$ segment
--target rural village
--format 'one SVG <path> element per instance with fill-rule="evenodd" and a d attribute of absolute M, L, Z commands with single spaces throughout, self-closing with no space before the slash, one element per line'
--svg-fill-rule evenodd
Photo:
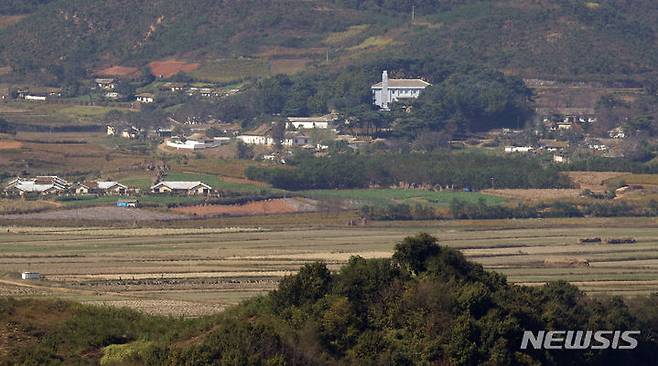
<path fill-rule="evenodd" d="M 26 364 L 175 365 L 293 365 L 316 364 L 484 365 L 647 364 L 657 356 L 658 264 L 658 14 L 652 1 L 474 1 L 257 0 L 240 2 L 154 0 L 146 3 L 133 1 L 8 0 L 0 3 L 0 365 Z M 587 351 L 517 348 L 527 331 L 598 328 L 608 331 L 641 329 L 637 352 Z"/>

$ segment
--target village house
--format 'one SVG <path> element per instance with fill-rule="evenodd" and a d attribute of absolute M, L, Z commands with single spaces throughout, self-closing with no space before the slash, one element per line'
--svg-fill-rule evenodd
<path fill-rule="evenodd" d="M 45 101 L 47 100 L 47 96 L 39 95 L 27 95 L 23 98 L 26 100 L 31 101 Z"/>
<path fill-rule="evenodd" d="M 193 138 L 185 139 L 177 137 L 173 137 L 165 141 L 165 145 L 176 149 L 193 150 L 199 150 L 218 147 L 227 142 L 231 139 L 227 137 L 203 138 L 199 138 L 195 139 Z"/>
<path fill-rule="evenodd" d="M 371 86 L 371 90 L 373 98 L 373 103 L 384 110 L 389 110 L 389 104 L 394 102 L 408 100 L 418 98 L 423 90 L 432 84 L 430 84 L 421 79 L 389 79 L 387 71 L 385 69 L 382 74 L 382 80 L 381 82 Z"/>
<path fill-rule="evenodd" d="M 122 129 L 121 136 L 122 138 L 131 139 L 137 139 L 141 136 L 142 132 L 142 131 L 133 126 L 130 127 L 123 130 Z"/>
<path fill-rule="evenodd" d="M 506 154 L 507 153 L 527 153 L 532 151 L 535 149 L 531 146 L 505 146 L 504 150 Z"/>
<path fill-rule="evenodd" d="M 22 196 L 28 194 L 50 195 L 63 193 L 67 191 L 71 185 L 69 182 L 56 176 L 36 176 L 38 177 L 26 179 L 18 177 L 10 181 L 4 189 L 4 193 L 7 195 L 17 195 Z"/>
<path fill-rule="evenodd" d="M 155 95 L 151 93 L 139 93 L 141 94 L 137 94 L 136 97 L 137 102 L 143 103 L 146 104 L 153 103 L 155 100 Z"/>
<path fill-rule="evenodd" d="M 162 181 L 151 187 L 151 192 L 158 194 L 168 193 L 172 194 L 195 195 L 206 195 L 211 193 L 213 189 L 212 187 L 202 182 L 198 181 Z"/>
<path fill-rule="evenodd" d="M 328 115 L 309 117 L 287 117 L 286 128 L 307 129 L 328 129 L 337 118 L 335 114 L 326 114 Z"/>
<path fill-rule="evenodd" d="M 238 135 L 236 139 L 246 144 L 257 145 L 273 145 L 274 141 L 270 135 L 271 131 L 271 126 L 265 124 L 260 126 L 254 130 Z"/>
<path fill-rule="evenodd" d="M 556 152 L 561 151 L 568 148 L 569 146 L 569 142 L 567 141 L 563 141 L 547 139 L 540 139 L 539 144 L 541 147 L 543 149 L 550 152 Z"/>
<path fill-rule="evenodd" d="M 608 132 L 610 138 L 618 139 L 622 139 L 626 138 L 626 135 L 623 128 L 621 127 L 617 127 L 613 129 L 612 129 L 609 131 Z"/>
<path fill-rule="evenodd" d="M 123 96 L 117 92 L 111 91 L 106 93 L 105 92 L 104 97 L 107 99 L 116 100 L 122 98 Z"/>
<path fill-rule="evenodd" d="M 553 157 L 553 162 L 555 163 L 562 164 L 567 163 L 570 161 L 568 157 L 564 155 L 560 154 L 554 154 Z"/>
<path fill-rule="evenodd" d="M 304 146 L 310 144 L 310 137 L 302 133 L 286 132 L 284 140 L 282 141 L 282 145 L 290 147 L 295 146 Z"/>
<path fill-rule="evenodd" d="M 116 127 L 110 125 L 106 125 L 106 134 L 109 136 L 115 136 L 117 131 L 116 132 Z"/>
<path fill-rule="evenodd" d="M 113 181 L 94 181 L 86 183 L 77 183 L 72 187 L 74 194 L 79 195 L 93 194 L 104 195 L 124 195 L 128 193 L 128 187 L 120 183 Z"/>
<path fill-rule="evenodd" d="M 115 79 L 111 78 L 98 78 L 94 80 L 94 81 L 99 88 L 109 91 L 110 90 L 114 90 L 116 86 Z"/>

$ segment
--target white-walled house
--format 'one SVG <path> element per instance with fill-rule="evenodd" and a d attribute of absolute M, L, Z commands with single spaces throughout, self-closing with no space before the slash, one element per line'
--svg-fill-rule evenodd
<path fill-rule="evenodd" d="M 186 150 L 199 150 L 218 147 L 230 140 L 230 138 L 224 137 L 216 137 L 212 139 L 187 139 L 173 138 L 165 140 L 165 145 L 179 150 L 181 149 Z"/>
<path fill-rule="evenodd" d="M 527 153 L 535 149 L 531 146 L 505 146 L 504 151 L 507 153 Z"/>
<path fill-rule="evenodd" d="M 10 181 L 4 190 L 5 194 L 12 195 L 18 195 L 22 196 L 29 193 L 43 195 L 60 194 L 66 192 L 72 184 L 56 176 L 36 176 L 38 177 L 28 179 L 19 177 Z"/>
<path fill-rule="evenodd" d="M 324 116 L 300 117 L 287 117 L 286 128 L 307 129 L 327 129 L 331 127 L 332 123 L 336 120 L 336 116 L 333 114 L 322 115 Z"/>
<path fill-rule="evenodd" d="M 204 195 L 208 194 L 212 192 L 212 187 L 202 182 L 198 181 L 162 181 L 151 187 L 151 193 L 170 193 L 175 194 L 198 195 Z"/>
<path fill-rule="evenodd" d="M 152 103 L 155 101 L 155 97 L 154 94 L 150 93 L 141 93 L 136 95 L 136 100 L 141 103 L 148 104 L 148 103 Z"/>
<path fill-rule="evenodd" d="M 418 98 L 423 90 L 431 84 L 421 79 L 389 79 L 387 71 L 385 69 L 382 74 L 382 81 L 371 86 L 371 90 L 374 104 L 385 110 L 389 110 L 389 104 L 398 101 Z"/>

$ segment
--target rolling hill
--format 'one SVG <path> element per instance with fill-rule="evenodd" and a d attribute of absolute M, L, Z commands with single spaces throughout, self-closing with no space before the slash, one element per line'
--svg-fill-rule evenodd
<path fill-rule="evenodd" d="M 13 5 L 4 6 L 4 14 L 30 12 L 0 31 L 0 64 L 10 65 L 20 75 L 32 77 L 39 74 L 80 76 L 114 65 L 143 67 L 156 60 L 177 59 L 204 64 L 219 59 L 246 57 L 269 60 L 294 60 L 303 67 L 322 65 L 328 55 L 332 64 L 339 67 L 361 60 L 410 55 L 425 55 L 446 57 L 459 61 L 478 61 L 509 73 L 529 77 L 546 77 L 580 79 L 644 79 L 655 72 L 658 61 L 658 10 L 652 0 L 603 0 L 599 2 L 575 0 L 514 0 L 416 1 L 415 21 L 411 21 L 410 2 L 325 0 L 309 1 L 294 0 L 196 1 L 194 7 L 172 0 L 137 1 L 133 0 L 111 0 L 100 2 L 77 0 L 56 0 L 52 1 L 32 1 L 29 6 Z"/>

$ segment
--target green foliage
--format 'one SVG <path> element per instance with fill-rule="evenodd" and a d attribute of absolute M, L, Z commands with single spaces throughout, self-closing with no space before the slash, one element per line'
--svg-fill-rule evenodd
<path fill-rule="evenodd" d="M 416 237 L 407 237 L 401 243 L 396 244 L 395 251 L 393 258 L 401 267 L 413 274 L 417 274 L 426 270 L 426 262 L 429 258 L 434 257 L 439 253 L 439 248 L 437 244 L 437 239 L 432 237 L 427 234 L 421 234 Z"/>
<path fill-rule="evenodd" d="M 339 154 L 323 158 L 303 158 L 292 168 L 267 168 L 251 167 L 246 170 L 246 176 L 251 179 L 266 181 L 275 187 L 292 190 L 309 189 L 326 189 L 365 188 L 372 184 L 384 186 L 397 185 L 401 183 L 462 188 L 479 189 L 490 188 L 493 178 L 497 188 L 553 188 L 568 187 L 569 183 L 555 168 L 542 166 L 536 159 L 519 156 L 496 156 L 477 153 L 451 154 L 442 152 L 427 154 L 375 154 L 371 155 L 351 154 Z"/>

